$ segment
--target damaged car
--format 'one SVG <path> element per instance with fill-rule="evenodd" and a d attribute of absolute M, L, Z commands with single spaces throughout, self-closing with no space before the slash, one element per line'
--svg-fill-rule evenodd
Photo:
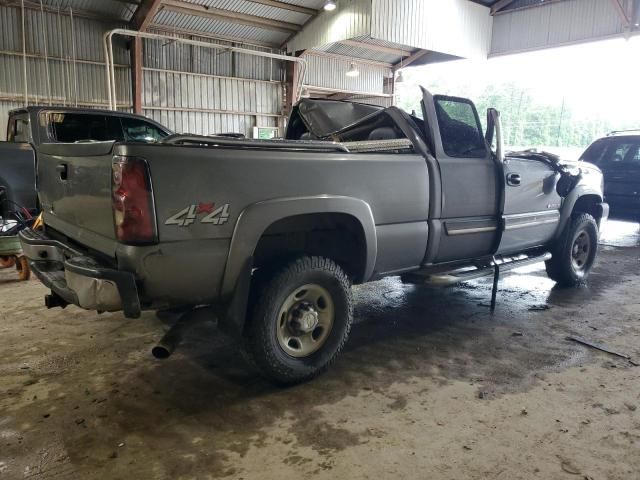
<path fill-rule="evenodd" d="M 599 226 L 609 216 L 602 189 L 602 174 L 596 166 L 568 167 L 550 155 L 532 152 L 504 155 L 499 112 L 488 110 L 486 132 L 471 100 L 422 92 L 422 115 L 411 115 L 396 107 L 378 107 L 343 101 L 304 99 L 293 109 L 284 140 L 255 140 L 173 134 L 154 144 L 117 141 L 41 145 L 38 154 L 38 188 L 44 216 L 45 231 L 23 230 L 20 241 L 35 273 L 51 291 L 45 300 L 48 307 L 75 305 L 95 311 L 123 311 L 127 318 L 137 318 L 143 310 L 212 304 L 217 314 L 219 328 L 236 338 L 265 376 L 283 385 L 307 380 L 327 368 L 345 346 L 354 319 L 351 286 L 395 275 L 410 283 L 446 285 L 544 260 L 550 278 L 566 286 L 587 280 L 596 258 Z"/>

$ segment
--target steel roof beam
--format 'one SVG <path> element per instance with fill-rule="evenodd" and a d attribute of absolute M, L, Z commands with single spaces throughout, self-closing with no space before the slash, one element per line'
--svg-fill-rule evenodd
<path fill-rule="evenodd" d="M 423 49 L 419 49 L 408 57 L 397 64 L 393 65 L 393 70 L 396 71 L 402 68 L 404 68 L 426 55 L 430 51 Z"/>
<path fill-rule="evenodd" d="M 490 10 L 491 15 L 493 15 L 510 5 L 510 4 L 514 2 L 514 0 L 500 0 L 494 4 L 491 8 L 491 12 Z"/>
<path fill-rule="evenodd" d="M 227 22 L 287 33 L 291 34 L 300 31 L 301 26 L 297 24 L 285 22 L 237 12 L 199 5 L 180 0 L 163 0 L 162 4 L 165 9 L 179 13 Z"/>
<path fill-rule="evenodd" d="M 630 17 L 628 17 L 626 12 L 619 0 L 611 0 L 623 23 L 624 27 L 629 27 L 631 23 L 631 21 Z"/>
<path fill-rule="evenodd" d="M 148 28 L 159 9 L 161 4 L 161 0 L 142 0 L 136 10 L 130 22 L 130 28 L 134 30 L 144 31 Z"/>

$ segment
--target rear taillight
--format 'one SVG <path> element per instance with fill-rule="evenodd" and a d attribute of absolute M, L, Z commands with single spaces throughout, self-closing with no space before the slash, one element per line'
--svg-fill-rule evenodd
<path fill-rule="evenodd" d="M 120 242 L 130 244 L 141 244 L 158 242 L 153 195 L 148 167 L 145 160 L 133 157 L 115 156 L 112 162 L 112 200 L 116 237 Z"/>

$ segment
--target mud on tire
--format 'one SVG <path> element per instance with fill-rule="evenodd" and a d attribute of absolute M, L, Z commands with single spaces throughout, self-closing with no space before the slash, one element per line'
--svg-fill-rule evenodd
<path fill-rule="evenodd" d="M 590 214 L 582 213 L 572 218 L 569 224 L 552 249 L 552 258 L 546 262 L 546 269 L 548 276 L 562 286 L 574 286 L 586 280 L 593 266 L 597 254 L 598 242 L 598 228 L 595 220 Z"/>
<path fill-rule="evenodd" d="M 353 314 L 353 305 L 350 280 L 341 267 L 327 257 L 301 257 L 288 263 L 253 286 L 255 300 L 248 319 L 246 352 L 253 362 L 264 375 L 276 383 L 284 385 L 298 383 L 312 378 L 327 368 L 335 359 L 342 349 L 349 335 Z"/>

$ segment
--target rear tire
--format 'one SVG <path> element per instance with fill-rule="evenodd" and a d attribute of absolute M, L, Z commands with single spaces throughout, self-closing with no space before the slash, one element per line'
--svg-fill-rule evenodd
<path fill-rule="evenodd" d="M 548 276 L 562 286 L 574 286 L 586 281 L 594 264 L 598 247 L 598 228 L 595 219 L 589 214 L 583 213 L 572 218 L 565 231 L 557 241 L 552 250 L 552 258 L 546 262 L 546 269 Z"/>
<path fill-rule="evenodd" d="M 255 294 L 255 304 L 250 317 L 247 329 L 248 336 L 247 351 L 252 361 L 265 376 L 278 384 L 287 385 L 309 380 L 325 370 L 335 359 L 344 346 L 350 331 L 353 313 L 351 282 L 341 267 L 327 257 L 301 257 L 289 263 L 267 279 L 254 286 L 260 288 Z"/>

